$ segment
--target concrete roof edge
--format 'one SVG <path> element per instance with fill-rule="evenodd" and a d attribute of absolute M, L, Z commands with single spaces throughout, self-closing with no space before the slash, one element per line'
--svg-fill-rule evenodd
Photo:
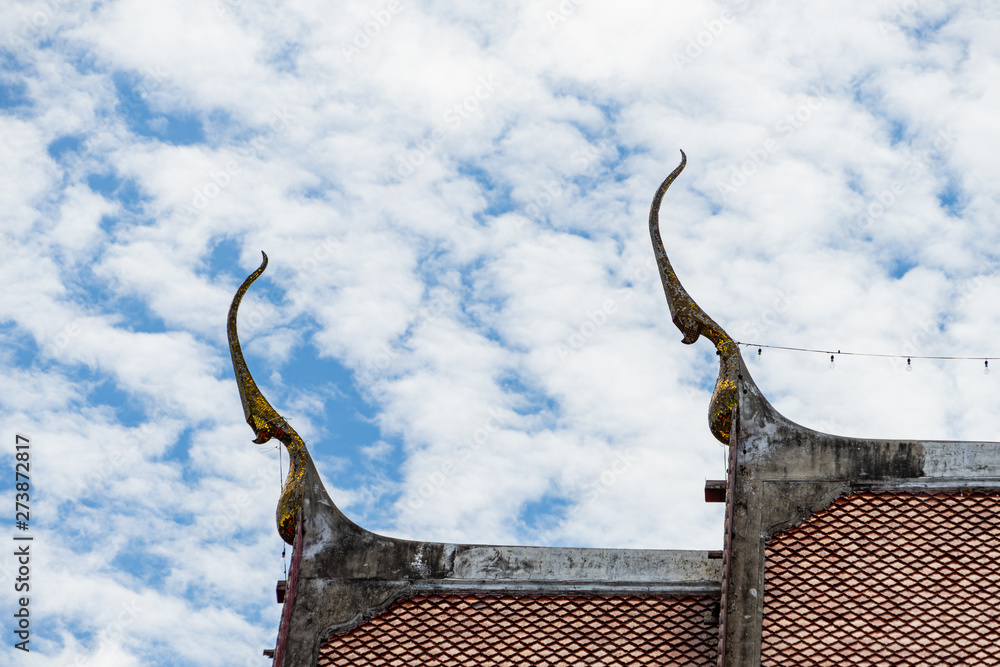
<path fill-rule="evenodd" d="M 613 582 L 636 582 L 653 583 L 716 580 L 721 578 L 720 560 L 710 558 L 709 551 L 632 549 L 456 545 L 450 578 L 472 580 Z"/>
<path fill-rule="evenodd" d="M 591 595 L 612 596 L 719 596 L 721 591 L 720 579 L 713 580 L 672 582 L 604 582 L 553 581 L 471 580 L 436 580 L 416 582 L 410 588 L 415 593 L 474 594 L 498 594 L 570 596 L 587 596 Z"/>

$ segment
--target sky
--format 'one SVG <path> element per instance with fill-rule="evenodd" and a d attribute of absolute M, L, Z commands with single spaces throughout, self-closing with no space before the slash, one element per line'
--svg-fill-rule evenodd
<path fill-rule="evenodd" d="M 30 439 L 31 654 L 14 649 L 17 564 L 10 547 L 0 559 L 4 664 L 59 666 L 263 665 L 262 649 L 274 646 L 280 610 L 273 589 L 285 566 L 273 516 L 287 463 L 272 443 L 254 445 L 241 408 L 225 338 L 225 317 L 234 291 L 267 251 L 271 264 L 243 302 L 239 327 L 248 364 L 266 397 L 306 440 L 332 498 L 360 526 L 396 537 L 445 542 L 685 549 L 721 549 L 722 507 L 703 503 L 704 480 L 725 477 L 725 449 L 709 433 L 706 413 L 718 366 L 711 343 L 680 344 L 656 272 L 646 223 L 650 198 L 685 150 L 689 165 L 665 197 L 661 213 L 664 243 L 681 280 L 700 305 L 741 343 L 756 383 L 785 416 L 819 431 L 862 437 L 1000 441 L 1000 359 L 993 334 L 999 327 L 1000 11 L 994 3 L 917 0 L 824 3 L 535 0 L 500 3 L 377 1 L 318 2 L 10 0 L 0 8 L 0 345 L 0 494 L 9 511 L 8 545 L 13 545 L 17 433 Z M 767 345 L 846 353 L 793 352 Z"/>

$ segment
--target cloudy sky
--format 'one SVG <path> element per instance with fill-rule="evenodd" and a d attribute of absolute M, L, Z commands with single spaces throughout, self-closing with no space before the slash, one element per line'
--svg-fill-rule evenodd
<path fill-rule="evenodd" d="M 1000 354 L 1000 236 L 996 213 L 1000 170 L 1000 12 L 993 3 L 920 1 L 823 3 L 530 0 L 498 4 L 396 0 L 325 2 L 11 0 L 0 11 L 0 205 L 1 493 L 13 524 L 15 433 L 31 438 L 31 655 L 12 650 L 13 556 L 0 557 L 5 663 L 33 665 L 262 665 L 279 623 L 273 584 L 283 576 L 282 545 L 273 523 L 283 461 L 272 444 L 254 446 L 241 409 L 225 341 L 225 311 L 237 286 L 267 251 L 271 265 L 242 305 L 241 331 L 248 362 L 266 396 L 307 440 L 333 498 L 361 526 L 395 536 L 455 542 L 696 549 L 721 548 L 722 509 L 703 504 L 703 480 L 724 477 L 724 450 L 707 431 L 707 407 L 717 367 L 711 344 L 681 345 L 653 267 L 646 218 L 653 191 L 686 150 L 690 163 L 662 205 L 664 240 L 679 276 L 704 309 L 741 342 L 902 357 L 857 357 L 764 350 L 752 370 L 762 389 L 788 417 L 822 431 L 872 437 L 1000 440 L 1000 371 L 984 374 L 984 358 Z"/>

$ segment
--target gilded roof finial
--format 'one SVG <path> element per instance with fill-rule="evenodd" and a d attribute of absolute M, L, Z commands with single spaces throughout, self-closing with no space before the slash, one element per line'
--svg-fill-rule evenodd
<path fill-rule="evenodd" d="M 288 451 L 290 459 L 290 467 L 279 502 L 276 519 L 279 533 L 286 543 L 293 544 L 297 515 L 302 503 L 303 480 L 308 454 L 305 444 L 292 427 L 273 408 L 259 390 L 245 363 L 237 333 L 237 312 L 243 297 L 251 285 L 264 271 L 268 262 L 267 255 L 262 251 L 263 260 L 259 268 L 247 277 L 237 291 L 230 306 L 227 322 L 227 332 L 232 360 L 246 419 L 256 435 L 255 443 L 262 444 L 273 438 L 283 443 Z"/>
<path fill-rule="evenodd" d="M 649 218 L 650 234 L 661 279 L 673 322 L 683 335 L 682 343 L 693 344 L 702 335 L 712 341 L 720 358 L 720 371 L 710 405 L 709 420 L 711 431 L 716 438 L 725 444 L 729 444 L 733 410 L 737 404 L 738 347 L 734 341 L 690 296 L 681 284 L 665 252 L 659 230 L 659 209 L 664 194 L 686 165 L 686 155 L 681 150 L 682 160 L 678 167 L 662 182 L 653 198 Z"/>

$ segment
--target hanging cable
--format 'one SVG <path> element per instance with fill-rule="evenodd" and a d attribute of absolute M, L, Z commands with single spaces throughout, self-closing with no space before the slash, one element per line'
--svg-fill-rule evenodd
<path fill-rule="evenodd" d="M 276 446 L 278 452 L 279 472 L 279 485 L 282 493 L 284 489 L 284 477 L 283 475 L 281 449 L 282 450 L 280 441 Z M 287 580 L 286 546 L 283 542 L 283 547 L 281 556 L 282 558 L 283 580 Z"/>
<path fill-rule="evenodd" d="M 760 349 L 764 348 L 831 355 L 855 356 L 864 357 L 908 359 L 949 360 L 985 360 L 988 364 L 988 360 L 1000 360 L 1000 357 L 966 356 L 943 356 L 869 353 L 851 352 L 843 352 L 839 350 L 805 348 L 742 342 L 737 341 L 735 344 L 749 348 L 756 347 L 760 355 Z"/>

